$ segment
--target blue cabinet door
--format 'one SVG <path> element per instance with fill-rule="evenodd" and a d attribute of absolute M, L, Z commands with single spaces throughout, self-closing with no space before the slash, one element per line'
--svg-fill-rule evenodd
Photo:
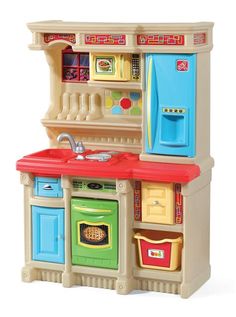
<path fill-rule="evenodd" d="M 145 146 L 146 152 L 154 154 L 195 157 L 195 122 L 196 112 L 195 108 L 196 90 L 196 54 L 146 54 L 146 81 L 147 85 L 146 104 L 146 137 Z"/>
<path fill-rule="evenodd" d="M 32 206 L 32 259 L 38 261 L 42 261 L 58 263 L 64 263 L 64 209 L 51 208 L 35 206 Z"/>

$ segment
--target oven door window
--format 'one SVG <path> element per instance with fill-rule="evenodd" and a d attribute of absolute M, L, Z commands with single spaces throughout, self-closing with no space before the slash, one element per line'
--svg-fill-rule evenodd
<path fill-rule="evenodd" d="M 110 225 L 105 223 L 91 223 L 83 221 L 84 222 L 79 222 L 77 223 L 78 235 L 78 244 L 90 248 L 105 248 L 110 246 L 111 244 L 111 238 Z"/>

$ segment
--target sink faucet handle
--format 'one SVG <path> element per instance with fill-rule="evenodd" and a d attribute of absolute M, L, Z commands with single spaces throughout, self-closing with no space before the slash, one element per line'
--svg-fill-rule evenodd
<path fill-rule="evenodd" d="M 85 152 L 85 148 L 82 141 L 78 141 L 77 144 L 77 153 L 84 153 Z"/>

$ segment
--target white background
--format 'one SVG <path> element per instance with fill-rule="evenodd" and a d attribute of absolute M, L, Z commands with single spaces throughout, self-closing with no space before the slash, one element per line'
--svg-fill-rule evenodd
<path fill-rule="evenodd" d="M 235 231 L 236 210 L 235 203 L 235 169 L 236 85 L 236 64 L 235 59 L 236 45 L 235 10 L 233 6 L 234 1 L 181 0 L 143 1 L 113 0 L 81 1 L 51 1 L 1 0 L 0 9 L 1 38 L 0 45 L 0 104 L 1 168 L 0 195 L 1 199 L 0 218 L 0 288 L 1 292 L 0 303 L 0 316 L 67 316 L 72 315 L 85 316 L 119 316 L 123 315 L 148 316 L 205 316 L 223 313 L 226 317 L 234 315 L 236 294 L 235 289 L 236 236 Z M 119 296 L 113 291 L 83 287 L 63 288 L 60 284 L 36 282 L 30 284 L 22 283 L 20 279 L 20 272 L 23 265 L 23 192 L 19 180 L 19 175 L 15 170 L 15 162 L 22 156 L 48 147 L 48 140 L 40 121 L 47 109 L 49 101 L 49 73 L 43 52 L 29 51 L 27 47 L 31 40 L 31 33 L 26 27 L 27 22 L 51 19 L 77 21 L 122 22 L 186 22 L 209 21 L 215 22 L 214 33 L 214 48 L 212 52 L 212 101 L 211 118 L 212 146 L 211 153 L 217 163 L 213 171 L 211 222 L 211 254 L 212 276 L 209 282 L 187 300 L 182 300 L 180 296 L 147 292 L 137 292 L 127 296 Z"/>

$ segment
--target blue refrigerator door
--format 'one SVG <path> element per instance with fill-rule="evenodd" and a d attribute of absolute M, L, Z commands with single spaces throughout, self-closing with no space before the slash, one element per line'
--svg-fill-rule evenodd
<path fill-rule="evenodd" d="M 146 132 L 145 149 L 147 153 L 167 155 L 195 157 L 195 100 L 196 78 L 196 54 L 146 54 Z"/>

